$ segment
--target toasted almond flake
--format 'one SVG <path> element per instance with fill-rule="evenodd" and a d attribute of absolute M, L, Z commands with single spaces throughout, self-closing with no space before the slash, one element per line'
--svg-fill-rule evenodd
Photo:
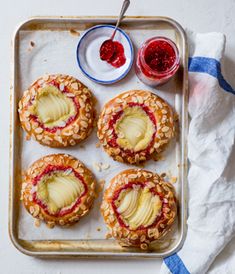
<path fill-rule="evenodd" d="M 118 103 L 122 103 L 123 102 L 122 99 L 118 98 L 116 98 L 116 102 Z"/>
<path fill-rule="evenodd" d="M 159 108 L 162 108 L 163 107 L 161 102 L 157 100 L 156 103 Z"/>
<path fill-rule="evenodd" d="M 54 139 L 60 143 L 63 143 L 62 137 L 60 136 L 54 136 Z"/>
<path fill-rule="evenodd" d="M 107 234 L 106 232 L 105 238 L 108 239 L 112 238 L 112 235 L 109 231 Z"/>
<path fill-rule="evenodd" d="M 23 106 L 22 105 L 22 101 L 19 101 L 19 109 L 21 110 Z"/>
<path fill-rule="evenodd" d="M 34 207 L 33 217 L 34 215 L 34 217 L 38 216 L 39 212 L 40 212 L 40 208 L 39 205 L 36 204 Z"/>
<path fill-rule="evenodd" d="M 77 169 L 78 173 L 82 173 L 80 174 L 84 173 L 84 169 L 82 167 L 78 167 Z"/>
<path fill-rule="evenodd" d="M 174 135 L 172 133 L 169 129 L 169 131 L 165 133 L 165 137 L 169 139 L 170 138 Z"/>
<path fill-rule="evenodd" d="M 168 126 L 164 126 L 162 129 L 162 132 L 166 132 L 170 129 L 169 128 Z"/>
<path fill-rule="evenodd" d="M 120 156 L 116 156 L 116 160 L 120 162 L 123 162 L 123 158 Z"/>
<path fill-rule="evenodd" d="M 80 139 L 80 136 L 78 134 L 74 134 L 73 133 L 72 138 L 76 140 Z"/>
<path fill-rule="evenodd" d="M 161 112 L 164 114 L 167 114 L 167 110 L 163 109 L 162 110 Z"/>
<path fill-rule="evenodd" d="M 26 122 L 25 125 L 26 130 L 29 131 L 31 130 L 31 126 L 30 123 Z"/>
<path fill-rule="evenodd" d="M 106 114 L 110 114 L 112 111 L 112 109 L 111 108 L 107 108 L 105 112 Z"/>
<path fill-rule="evenodd" d="M 139 154 L 136 154 L 135 157 L 135 161 L 138 163 L 140 159 L 140 158 Z"/>
<path fill-rule="evenodd" d="M 109 136 L 112 135 L 113 131 L 112 129 L 111 129 L 107 131 L 107 135 Z"/>
<path fill-rule="evenodd" d="M 70 93 L 66 93 L 67 98 L 68 97 L 72 97 L 70 98 L 75 97 L 75 94 L 71 93 Z"/>
<path fill-rule="evenodd" d="M 128 97 L 129 95 L 129 93 L 127 93 L 122 96 L 123 99 Z"/>
<path fill-rule="evenodd" d="M 110 214 L 110 212 L 109 209 L 105 210 L 103 214 L 104 214 L 105 218 L 106 217 Z"/>
<path fill-rule="evenodd" d="M 64 220 L 60 219 L 62 220 L 59 220 L 59 224 L 63 226 L 65 224 Z"/>
<path fill-rule="evenodd" d="M 29 210 L 32 215 L 34 212 L 34 207 L 32 206 L 30 206 Z"/>
<path fill-rule="evenodd" d="M 130 174 L 129 173 L 128 178 L 133 179 L 137 178 L 137 174 Z"/>
<path fill-rule="evenodd" d="M 148 245 L 146 243 L 142 243 L 140 246 L 141 249 L 146 250 L 148 249 Z"/>
<path fill-rule="evenodd" d="M 35 227 L 38 227 L 36 228 L 40 227 L 41 223 L 42 222 L 38 219 L 35 219 L 34 223 Z"/>
<path fill-rule="evenodd" d="M 137 96 L 137 99 L 140 104 L 144 103 L 143 102 L 143 98 L 141 96 Z"/>
<path fill-rule="evenodd" d="M 138 234 L 134 233 L 131 233 L 130 236 L 131 241 L 132 240 L 136 240 L 138 238 Z"/>
<path fill-rule="evenodd" d="M 82 120 L 80 123 L 83 128 L 87 128 L 88 127 L 88 123 L 86 121 Z"/>
<path fill-rule="evenodd" d="M 47 222 L 46 226 L 51 229 L 54 228 L 55 224 L 54 222 Z"/>
<path fill-rule="evenodd" d="M 43 128 L 39 127 L 35 129 L 35 133 L 38 133 L 39 134 L 43 132 Z"/>
<path fill-rule="evenodd" d="M 71 87 L 76 90 L 78 90 L 78 84 L 79 83 L 75 82 L 71 84 Z"/>
<path fill-rule="evenodd" d="M 76 145 L 76 142 L 72 139 L 71 138 L 70 143 L 72 146 Z"/>
<path fill-rule="evenodd" d="M 122 110 L 122 108 L 121 107 L 117 107 L 115 108 L 114 109 L 115 114 L 116 113 Z"/>
<path fill-rule="evenodd" d="M 168 220 L 167 225 L 169 225 L 173 223 L 174 222 L 174 218 L 172 218 Z"/>
<path fill-rule="evenodd" d="M 177 177 L 171 177 L 171 183 L 176 183 L 177 181 Z"/>
<path fill-rule="evenodd" d="M 42 143 L 46 145 L 50 145 L 52 143 L 48 140 L 44 139 L 42 139 Z"/>
<path fill-rule="evenodd" d="M 96 148 L 98 148 L 102 145 L 99 143 L 100 142 L 96 143 Z"/>
<path fill-rule="evenodd" d="M 110 164 L 106 163 L 108 164 L 102 164 L 101 168 L 102 166 L 102 169 L 106 170 L 110 168 Z"/>
<path fill-rule="evenodd" d="M 140 241 L 143 242 L 146 240 L 146 236 L 144 235 L 143 234 L 140 238 Z"/>
<path fill-rule="evenodd" d="M 79 131 L 79 126 L 77 125 L 75 125 L 73 131 L 75 132 L 73 133 L 78 133 Z"/>
<path fill-rule="evenodd" d="M 100 163 L 94 163 L 93 166 L 94 166 L 96 170 L 100 172 L 101 170 L 101 168 Z"/>

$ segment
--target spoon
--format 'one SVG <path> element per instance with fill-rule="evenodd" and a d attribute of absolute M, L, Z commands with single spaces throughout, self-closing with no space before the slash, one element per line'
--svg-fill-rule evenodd
<path fill-rule="evenodd" d="M 115 44 L 113 41 L 114 38 L 118 27 L 120 23 L 124 16 L 124 15 L 130 4 L 130 0 L 124 0 L 121 11 L 120 12 L 119 17 L 116 24 L 115 28 L 110 39 L 105 40 L 102 44 L 100 48 L 100 56 L 101 60 L 106 61 L 108 60 L 114 55 L 115 51 Z"/>

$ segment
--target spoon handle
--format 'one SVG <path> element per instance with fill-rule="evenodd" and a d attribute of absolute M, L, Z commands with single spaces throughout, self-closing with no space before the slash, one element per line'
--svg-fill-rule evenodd
<path fill-rule="evenodd" d="M 121 10 L 119 15 L 118 20 L 115 27 L 114 31 L 112 35 L 111 39 L 112 41 L 116 33 L 116 31 L 120 23 L 124 16 L 124 15 L 130 4 L 130 0 L 124 0 Z"/>

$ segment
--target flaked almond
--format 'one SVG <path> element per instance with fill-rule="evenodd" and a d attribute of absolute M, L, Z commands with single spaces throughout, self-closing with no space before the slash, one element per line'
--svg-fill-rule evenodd
<path fill-rule="evenodd" d="M 110 164 L 106 163 L 108 164 L 102 164 L 101 168 L 102 166 L 102 169 L 106 170 L 110 168 Z"/>
<path fill-rule="evenodd" d="M 170 129 L 169 128 L 168 126 L 164 126 L 162 129 L 162 132 L 166 132 Z"/>
<path fill-rule="evenodd" d="M 78 83 L 75 82 L 71 84 L 71 86 L 74 90 L 78 90 Z"/>
<path fill-rule="evenodd" d="M 39 127 L 35 129 L 35 133 L 38 133 L 39 134 L 43 132 L 43 128 Z"/>
<path fill-rule="evenodd" d="M 41 223 L 42 222 L 38 219 L 35 219 L 34 223 L 35 227 L 38 227 L 36 228 L 40 227 Z"/>

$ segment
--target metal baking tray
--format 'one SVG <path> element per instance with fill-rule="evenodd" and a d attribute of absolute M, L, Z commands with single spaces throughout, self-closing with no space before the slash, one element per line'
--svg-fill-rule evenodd
<path fill-rule="evenodd" d="M 174 144 L 177 156 L 173 156 L 175 163 L 178 180 L 177 185 L 177 196 L 179 203 L 179 209 L 178 220 L 174 230 L 175 232 L 163 241 L 159 241 L 159 243 L 154 250 L 148 251 L 141 251 L 137 249 L 120 247 L 114 239 L 107 239 L 103 236 L 99 237 L 77 237 L 77 233 L 73 232 L 73 237 L 66 237 L 67 233 L 66 229 L 61 232 L 61 236 L 51 237 L 30 238 L 30 231 L 24 238 L 20 230 L 23 222 L 21 214 L 20 189 L 21 174 L 23 169 L 22 164 L 22 156 L 25 148 L 25 142 L 19 122 L 17 110 L 17 105 L 22 93 L 21 81 L 22 75 L 30 72 L 32 67 L 25 71 L 20 63 L 20 49 L 22 42 L 22 33 L 27 32 L 38 34 L 41 32 L 49 31 L 52 36 L 54 32 L 69 32 L 73 34 L 79 33 L 80 34 L 88 28 L 98 24 L 115 24 L 116 17 L 36 17 L 23 22 L 17 29 L 14 35 L 12 46 L 13 50 L 12 69 L 11 106 L 11 126 L 10 131 L 11 135 L 10 150 L 10 178 L 9 213 L 9 234 L 12 242 L 18 250 L 28 255 L 40 257 L 64 257 L 123 258 L 161 258 L 167 256 L 179 250 L 184 241 L 186 230 L 187 204 L 187 148 L 188 114 L 187 110 L 188 98 L 188 51 L 185 33 L 182 27 L 175 21 L 169 18 L 163 17 L 141 17 L 125 17 L 120 27 L 124 29 L 130 36 L 135 35 L 139 37 L 138 39 L 144 39 L 146 33 L 153 35 L 172 33 L 180 53 L 180 68 L 175 77 L 167 84 L 158 88 L 162 98 L 166 94 L 174 98 L 174 105 L 179 117 L 179 133 Z M 138 84 L 136 79 L 132 70 L 132 76 L 128 76 L 118 84 L 113 87 L 118 90 L 123 91 L 122 86 L 131 79 Z M 50 148 L 44 149 L 44 154 L 55 153 Z M 156 162 L 156 168 L 158 171 L 162 163 Z M 47 70 L 46 63 L 36 65 L 45 66 L 45 72 L 51 72 Z M 86 226 L 86 221 L 89 220 L 89 214 L 84 221 L 82 226 Z M 140 44 L 134 41 L 134 47 L 137 48 Z M 89 88 L 90 83 L 88 79 L 85 80 Z M 75 227 L 75 231 L 79 231 L 79 225 Z M 75 58 L 75 48 L 74 50 L 74 60 Z"/>

